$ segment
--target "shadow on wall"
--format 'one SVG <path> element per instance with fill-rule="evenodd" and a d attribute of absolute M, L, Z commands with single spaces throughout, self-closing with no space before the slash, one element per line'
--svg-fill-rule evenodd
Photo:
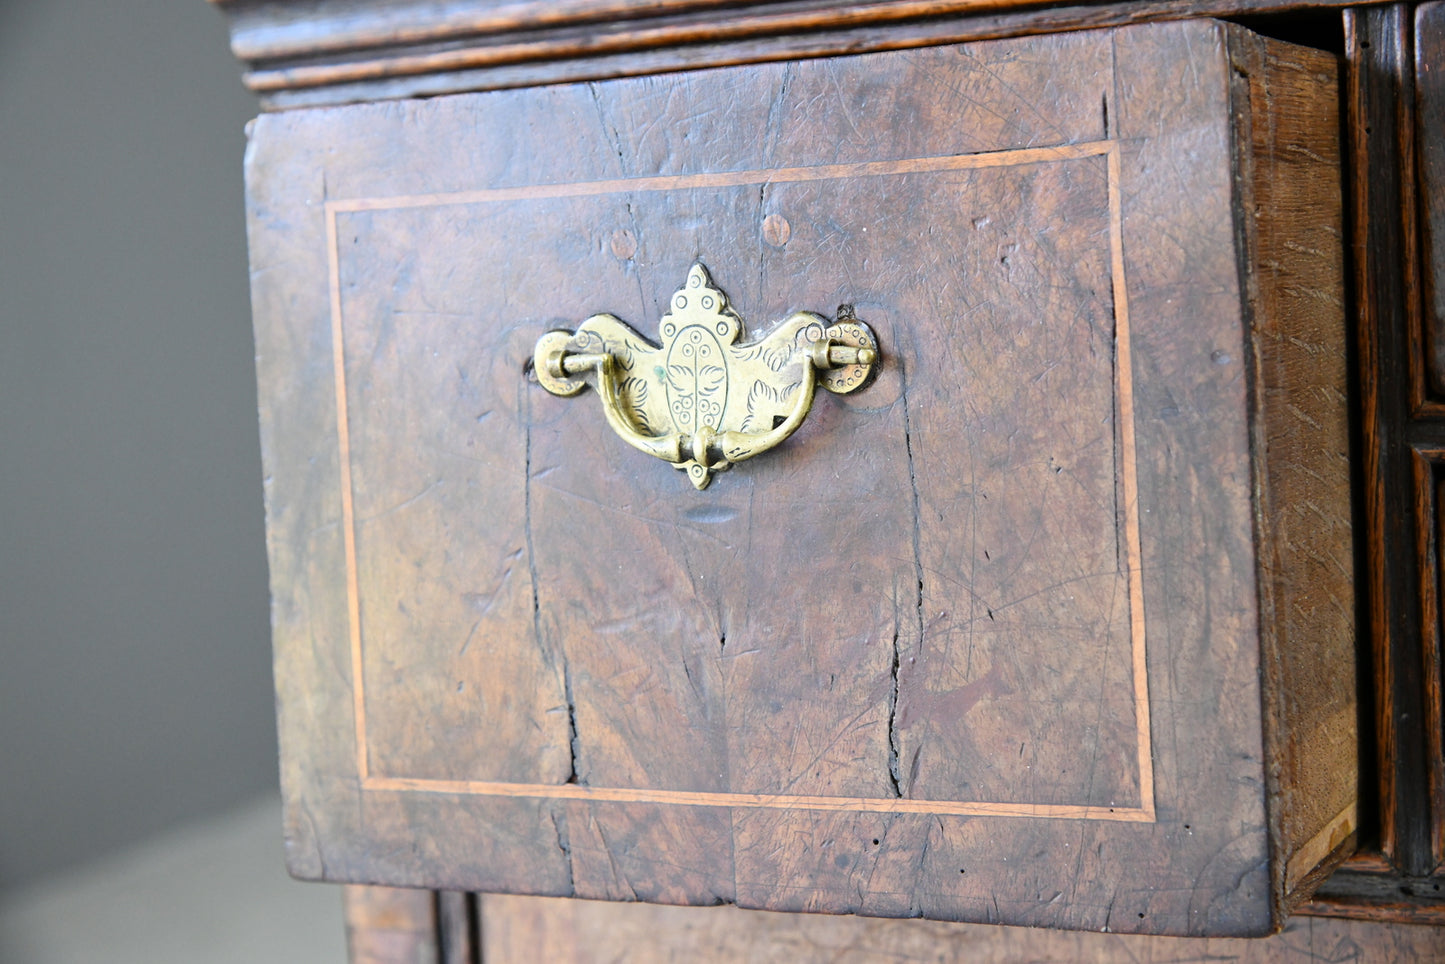
<path fill-rule="evenodd" d="M 261 499 L 241 183 L 243 125 L 257 110 L 230 55 L 222 17 L 203 0 L 52 0 L 42 3 L 0 0 L 0 732 L 0 889 L 13 888 L 184 820 L 231 806 L 274 785 L 276 775 Z"/>

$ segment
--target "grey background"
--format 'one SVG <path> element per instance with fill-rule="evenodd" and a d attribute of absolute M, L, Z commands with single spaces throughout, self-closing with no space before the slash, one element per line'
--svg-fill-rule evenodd
<path fill-rule="evenodd" d="M 242 200 L 243 126 L 257 111 L 228 49 L 223 17 L 204 0 L 0 0 L 0 892 L 38 879 L 141 838 L 266 792 L 276 781 L 261 494 Z"/>

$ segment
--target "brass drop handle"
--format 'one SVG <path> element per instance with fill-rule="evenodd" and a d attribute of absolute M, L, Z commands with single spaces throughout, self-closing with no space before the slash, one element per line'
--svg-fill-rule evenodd
<path fill-rule="evenodd" d="M 684 437 L 680 435 L 664 436 L 648 436 L 638 432 L 620 404 L 613 354 L 597 353 L 568 355 L 563 348 L 549 351 L 548 371 L 561 371 L 570 374 L 580 374 L 590 369 L 596 370 L 598 380 L 598 392 L 602 400 L 604 416 L 615 432 L 629 444 L 641 451 L 674 464 L 685 461 L 683 445 Z"/>
<path fill-rule="evenodd" d="M 715 472 L 771 449 L 795 433 L 809 413 L 817 385 L 839 394 L 855 391 L 866 385 L 878 360 L 876 340 L 867 325 L 850 318 L 832 322 L 812 312 L 796 312 L 758 342 L 737 345 L 743 326 L 701 264 L 694 264 L 659 325 L 663 344 L 653 345 L 613 315 L 592 315 L 575 332 L 549 331 L 537 341 L 533 367 L 539 382 L 551 393 L 569 397 L 586 386 L 582 376 L 593 373 L 607 423 L 627 444 L 685 470 L 696 489 L 706 488 Z"/>

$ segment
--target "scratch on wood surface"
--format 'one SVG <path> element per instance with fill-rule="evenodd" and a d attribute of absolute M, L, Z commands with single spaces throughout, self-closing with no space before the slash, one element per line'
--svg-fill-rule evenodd
<path fill-rule="evenodd" d="M 663 526 L 688 533 L 689 537 L 706 539 L 724 547 L 728 546 L 726 539 L 703 527 L 682 525 L 675 517 L 670 519 L 646 515 L 632 508 L 615 505 L 583 493 L 561 488 L 547 483 L 541 484 L 550 491 L 565 497 L 578 500 L 610 514 L 624 517 L 628 520 Z M 537 473 L 535 478 L 539 480 L 551 469 Z"/>
<path fill-rule="evenodd" d="M 768 244 L 760 230 L 757 241 L 758 265 L 756 303 L 760 306 L 766 303 L 766 286 L 765 281 Z M 766 213 L 766 195 L 769 184 L 765 182 L 758 187 L 758 208 L 756 216 L 756 222 L 760 229 Z"/>
<path fill-rule="evenodd" d="M 470 628 L 458 652 L 458 656 L 465 655 L 470 646 L 478 627 L 480 626 L 483 616 L 478 616 Z M 487 607 L 490 608 L 490 602 Z"/>
<path fill-rule="evenodd" d="M 784 65 L 777 93 L 770 104 L 764 130 L 763 146 L 764 156 L 771 164 L 775 157 L 777 145 L 781 130 L 781 119 L 783 108 L 786 103 L 793 76 L 793 65 L 788 63 Z"/>
<path fill-rule="evenodd" d="M 320 879 L 325 880 L 334 879 L 328 867 L 328 862 L 316 821 L 310 807 L 304 797 L 298 801 L 298 807 L 300 814 L 304 819 L 308 829 L 307 838 L 320 870 Z M 287 842 L 288 848 L 293 841 L 288 838 Z"/>
<path fill-rule="evenodd" d="M 603 845 L 609 864 L 614 881 L 625 885 L 631 896 L 631 900 L 635 901 L 639 900 L 638 894 L 627 876 L 619 866 L 612 846 L 601 823 L 594 822 L 594 828 Z"/>
<path fill-rule="evenodd" d="M 1302 409 L 1292 403 L 1286 403 L 1286 408 L 1299 420 L 1318 430 L 1323 430 L 1323 426 L 1315 419 Z"/>
<path fill-rule="evenodd" d="M 356 522 L 361 523 L 372 522 L 409 507 L 426 496 L 435 489 L 444 483 L 444 479 L 436 479 L 427 485 L 419 492 L 375 514 L 359 518 Z"/>
<path fill-rule="evenodd" d="M 808 762 L 800 767 L 794 765 L 790 767 L 794 775 L 783 785 L 783 792 L 791 791 L 801 781 L 809 777 L 812 769 L 836 746 L 850 733 L 856 730 L 869 728 L 874 725 L 874 721 L 864 719 L 872 712 L 872 705 L 866 705 L 836 730 L 823 746 L 809 758 Z M 798 758 L 798 740 L 801 735 L 807 735 L 801 727 L 794 726 L 787 756 L 790 763 Z M 895 796 L 901 796 L 897 792 L 897 782 L 894 782 Z"/>
<path fill-rule="evenodd" d="M 624 175 L 628 173 L 625 156 L 621 146 L 620 135 L 615 125 L 610 124 L 602 104 L 599 86 L 595 81 L 587 84 L 590 93 L 598 116 L 599 126 L 606 141 L 618 158 L 619 168 Z"/>

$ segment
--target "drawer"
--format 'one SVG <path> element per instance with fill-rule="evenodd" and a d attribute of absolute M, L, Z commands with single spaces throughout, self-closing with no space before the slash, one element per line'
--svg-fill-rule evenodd
<path fill-rule="evenodd" d="M 261 116 L 246 161 L 289 867 L 303 878 L 435 888 L 1175 934 L 1266 934 L 1353 845 L 1357 764 L 1336 67 L 1333 57 L 1203 21 Z M 829 382 L 790 437 L 745 462 L 714 449 L 701 428 L 763 436 L 794 417 L 806 378 Z M 695 297 L 712 300 L 714 371 L 671 341 Z M 813 377 L 808 352 L 828 337 L 878 349 L 866 382 L 856 353 Z M 561 350 L 613 360 L 552 371 L 535 347 L 603 313 Z M 643 453 L 626 433 L 681 440 L 705 478 Z M 748 352 L 773 374 L 735 379 Z"/>

